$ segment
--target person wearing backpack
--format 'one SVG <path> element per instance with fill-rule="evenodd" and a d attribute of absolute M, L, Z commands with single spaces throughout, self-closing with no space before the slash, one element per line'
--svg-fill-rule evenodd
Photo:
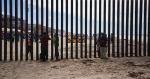
<path fill-rule="evenodd" d="M 105 35 L 105 33 L 100 34 L 103 36 L 99 38 L 99 45 L 100 49 L 101 59 L 106 59 L 107 49 L 108 45 L 108 41 Z M 107 44 L 107 45 L 106 46 L 106 44 Z"/>

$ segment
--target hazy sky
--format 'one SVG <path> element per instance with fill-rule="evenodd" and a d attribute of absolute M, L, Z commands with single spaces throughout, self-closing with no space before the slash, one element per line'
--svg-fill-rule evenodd
<path fill-rule="evenodd" d="M 41 24 L 41 0 L 33 0 L 33 23 L 36 24 L 36 1 L 39 1 L 39 24 Z M 73 28 L 74 30 L 73 30 L 73 33 L 77 32 L 75 30 L 76 30 L 76 0 L 73 0 Z M 71 32 L 71 0 L 68 0 L 68 31 Z M 87 24 L 87 27 L 88 28 L 87 31 L 88 31 L 88 35 L 89 35 L 89 29 L 91 28 L 89 26 L 90 26 L 90 0 L 87 0 L 87 22 L 88 24 Z M 63 28 L 65 30 L 66 29 L 66 0 L 63 0 L 63 26 L 65 27 Z M 58 0 L 58 27 L 59 27 L 59 30 L 61 28 L 61 0 Z M 101 0 L 102 2 L 101 2 L 101 10 L 103 10 L 101 11 L 102 13 L 101 13 L 101 26 L 102 26 L 102 28 L 101 28 L 102 30 L 101 31 L 103 32 L 103 26 L 104 26 L 104 7 L 103 8 L 104 0 Z M 50 20 L 48 21 L 48 27 L 51 27 L 51 0 L 48 0 L 48 10 L 50 10 L 48 11 L 48 19 Z M 94 19 L 95 17 L 94 17 L 94 13 L 95 11 L 94 11 L 95 0 L 92 0 L 92 35 L 94 33 Z M 80 14 L 80 0 L 78 0 L 78 31 L 80 33 L 80 27 L 81 25 L 80 22 L 82 21 L 80 19 L 81 19 L 81 14 Z M 45 3 L 43 4 L 43 14 L 45 15 L 43 16 L 43 25 L 46 26 L 46 0 L 43 0 L 43 3 Z M 53 9 L 54 11 L 53 11 L 53 14 L 54 16 L 53 17 L 54 28 L 56 28 L 56 0 L 53 0 L 54 2 L 53 1 L 54 9 Z M 97 34 L 99 30 L 99 0 L 97 0 L 97 3 L 96 4 L 97 4 L 97 23 L 96 23 L 96 26 L 97 26 Z M 108 33 L 108 6 L 110 6 L 108 5 L 108 0 L 106 0 L 106 33 Z M 83 0 L 83 34 L 85 32 L 85 0 Z M 31 2 L 30 2 L 31 0 L 28 0 L 28 7 L 29 7 L 29 12 L 28 12 L 28 22 L 30 24 L 31 23 Z M 115 27 L 116 33 L 115 34 L 117 34 L 117 0 L 115 1 Z M 122 27 L 121 18 L 122 18 L 122 13 L 121 13 L 121 10 L 122 10 L 122 0 L 120 1 L 120 34 L 121 34 L 121 27 Z M 124 9 L 125 10 L 124 12 L 124 28 L 126 28 L 126 0 L 125 0 L 124 5 L 125 8 Z M 110 19 L 111 19 L 111 24 L 110 23 L 111 33 L 112 33 L 112 8 L 113 8 L 113 5 L 112 2 L 113 0 L 110 0 L 111 2 L 111 16 Z M 133 9 L 133 15 L 134 20 L 133 20 L 133 35 L 135 31 L 134 29 L 136 27 L 134 25 L 135 25 L 135 16 L 134 13 L 135 13 L 135 9 Z M 23 0 L 23 16 L 25 20 L 25 2 L 26 0 Z M 13 4 L 13 16 L 15 16 L 15 0 L 12 0 Z M 18 0 L 18 16 L 20 18 L 20 0 Z M 4 0 L 2 0 L 2 5 L 3 7 L 2 7 L 2 14 L 4 14 Z M 10 11 L 9 11 L 10 9 L 9 9 L 9 2 L 10 0 L 7 0 L 7 4 L 8 4 L 7 8 L 8 7 L 8 11 L 7 11 L 8 13 L 7 13 L 9 15 L 10 14 Z M 146 22 L 147 25 L 148 25 L 148 16 L 147 16 L 147 21 Z M 130 16 L 130 12 L 131 10 L 129 9 L 129 17 L 132 17 Z M 138 11 L 139 11 L 139 8 L 140 6 L 139 6 L 139 3 L 138 3 Z M 144 21 L 144 17 L 142 17 L 142 20 L 143 20 L 142 23 L 143 24 L 143 21 Z M 130 4 L 131 0 L 129 0 L 130 1 L 129 4 L 130 5 L 129 7 L 132 5 Z M 126 29 L 123 30 L 125 31 L 124 33 L 126 33 Z M 147 10 L 147 15 L 148 15 L 148 10 Z M 129 23 L 130 23 L 130 18 L 129 18 Z M 143 7 L 143 11 L 144 11 L 144 7 Z M 138 2 L 141 0 L 138 0 Z M 129 27 L 130 27 L 130 24 L 129 24 Z M 143 28 L 143 25 L 142 25 L 142 28 Z M 129 31 L 129 34 L 130 34 L 130 31 Z M 143 4 L 142 6 L 144 6 Z M 148 26 L 146 26 L 147 28 Z M 128 30 L 130 30 L 130 28 Z M 142 31 L 144 30 L 142 29 Z M 147 3 L 148 4 L 148 2 Z"/>

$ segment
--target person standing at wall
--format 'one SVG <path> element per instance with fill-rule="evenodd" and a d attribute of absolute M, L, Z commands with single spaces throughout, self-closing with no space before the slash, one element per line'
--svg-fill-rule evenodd
<path fill-rule="evenodd" d="M 53 40 L 53 39 L 48 37 L 45 31 L 44 33 L 43 31 L 43 35 L 40 39 L 41 47 L 41 52 L 39 60 L 42 61 L 46 61 L 45 57 L 48 52 L 48 40 Z"/>
<path fill-rule="evenodd" d="M 54 34 L 54 40 L 53 38 L 55 49 L 55 55 L 56 57 L 59 56 L 59 52 L 56 52 L 56 46 L 60 47 L 59 46 L 59 36 L 58 39 L 58 45 L 56 45 L 56 41 L 57 43 L 56 38 L 56 34 Z"/>
<path fill-rule="evenodd" d="M 99 41 L 100 53 L 101 59 L 108 59 L 106 57 L 108 44 L 108 41 L 105 35 L 105 33 L 102 33 L 102 37 L 100 37 Z M 106 46 L 106 44 L 107 44 L 107 45 Z"/>
<path fill-rule="evenodd" d="M 28 37 L 28 53 L 30 57 L 31 55 L 31 40 L 29 35 Z"/>
<path fill-rule="evenodd" d="M 113 34 L 112 32 L 111 35 L 111 39 L 112 45 L 114 40 Z"/>

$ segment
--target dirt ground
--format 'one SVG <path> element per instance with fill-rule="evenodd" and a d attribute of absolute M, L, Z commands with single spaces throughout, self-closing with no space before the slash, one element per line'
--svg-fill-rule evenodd
<path fill-rule="evenodd" d="M 150 57 L 124 57 L 122 58 L 113 58 L 103 59 L 97 58 L 79 59 L 65 59 L 57 61 L 53 60 L 54 61 L 39 62 L 41 61 L 30 61 L 32 60 L 24 61 L 4 61 L 0 62 L 0 79 L 150 79 Z"/>
<path fill-rule="evenodd" d="M 31 61 L 29 56 L 29 60 L 27 61 L 25 61 L 25 54 L 26 56 L 25 49 L 25 42 L 23 42 L 23 47 L 24 45 L 23 52 L 23 61 L 17 60 L 19 61 L 9 61 L 10 56 L 9 43 L 8 41 L 7 47 L 7 61 L 1 61 L 0 64 L 0 79 L 150 79 L 150 57 L 120 57 L 116 58 L 110 57 L 107 59 L 99 59 L 97 54 L 97 58 L 93 58 L 94 56 L 93 52 L 94 50 L 94 42 L 92 39 L 92 58 L 85 58 L 81 59 L 80 56 L 80 44 L 78 44 L 79 59 L 71 59 L 70 57 L 72 56 L 70 54 L 71 50 L 71 46 L 70 42 L 68 45 L 68 49 L 69 59 L 65 59 L 66 53 L 65 55 L 66 49 L 66 44 L 65 39 L 64 37 L 63 47 L 64 57 L 65 58 L 58 61 L 55 61 L 55 57 L 51 62 L 50 59 L 51 55 L 49 53 L 49 60 L 45 62 L 36 61 L 36 50 L 33 51 L 34 60 Z M 20 59 L 20 42 L 18 42 L 18 59 Z M 15 59 L 15 43 L 13 43 L 13 59 Z M 75 49 L 76 45 L 74 42 L 73 46 L 74 54 L 74 58 L 75 58 Z M 50 45 L 51 47 L 51 41 L 49 41 L 49 52 L 51 52 Z M 36 44 L 35 42 L 33 43 L 34 49 L 36 49 Z M 89 39 L 88 42 L 88 48 L 87 53 L 89 50 Z M 59 51 L 60 53 L 61 43 L 60 41 Z M 115 44 L 115 50 L 117 50 L 117 44 Z M 110 53 L 112 49 L 111 43 L 110 46 Z M 120 42 L 120 53 L 121 51 L 121 40 Z M 83 52 L 85 48 L 83 43 Z M 40 43 L 39 46 L 39 50 L 37 51 L 40 51 Z M 2 45 L 4 45 L 4 42 L 2 42 Z M 2 48 L 2 52 L 3 50 L 5 48 Z M 4 51 L 3 53 L 3 58 L 4 56 Z M 134 46 L 133 45 L 133 50 L 134 50 Z M 136 43 L 132 44 L 134 45 Z M 130 51 L 130 50 L 131 49 L 127 50 Z M 135 53 L 134 51 L 132 52 Z M 84 56 L 84 52 L 83 53 Z"/>

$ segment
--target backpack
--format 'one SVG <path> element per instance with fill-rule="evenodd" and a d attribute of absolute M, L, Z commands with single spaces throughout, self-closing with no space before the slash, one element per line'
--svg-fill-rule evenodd
<path fill-rule="evenodd" d="M 100 45 L 101 47 L 105 47 L 106 45 L 105 39 L 100 39 Z"/>

